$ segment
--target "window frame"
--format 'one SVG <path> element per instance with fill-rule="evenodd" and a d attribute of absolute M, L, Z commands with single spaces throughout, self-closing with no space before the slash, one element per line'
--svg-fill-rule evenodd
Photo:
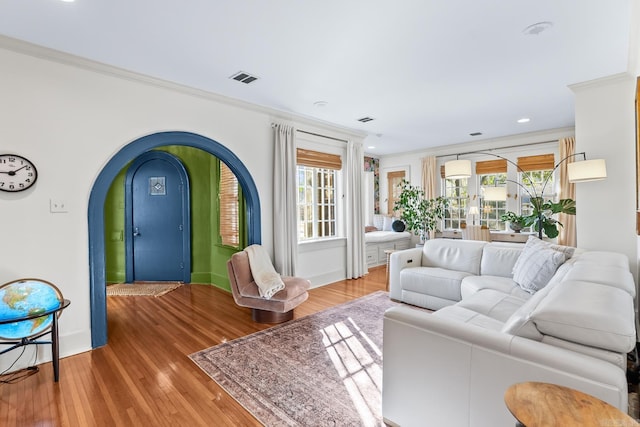
<path fill-rule="evenodd" d="M 507 188 L 507 172 L 502 172 L 498 173 L 477 174 L 476 178 L 478 190 L 477 193 L 479 195 L 478 200 L 479 217 L 478 225 L 486 225 L 490 230 L 497 231 L 502 231 L 506 230 L 506 223 L 500 219 L 501 215 L 508 211 L 507 200 L 503 201 L 494 200 L 490 201 L 485 200 L 482 190 L 485 187 L 502 187 Z M 493 178 L 492 182 L 482 183 L 485 177 L 488 181 L 492 176 Z M 497 225 L 492 228 L 492 222 Z M 488 217 L 483 219 L 484 214 Z M 491 219 L 488 218 L 491 213 Z"/>
<path fill-rule="evenodd" d="M 449 207 L 447 208 L 445 216 L 442 220 L 441 225 L 443 230 L 460 230 L 462 222 L 466 222 L 467 211 L 469 206 L 469 178 L 460 178 L 454 179 L 442 178 L 442 193 L 449 202 Z M 449 197 L 449 188 L 453 189 L 453 191 L 461 191 L 462 187 L 467 195 L 462 195 L 460 194 L 454 197 Z M 449 187 L 449 181 L 460 181 L 460 183 Z M 457 222 L 458 226 L 453 228 L 454 222 Z M 457 213 L 457 217 L 451 214 L 455 211 Z M 464 182 L 464 185 L 458 185 Z"/>
<path fill-rule="evenodd" d="M 297 193 L 296 207 L 297 211 L 297 237 L 299 242 L 313 241 L 339 237 L 338 200 L 338 192 L 339 170 L 315 167 L 306 165 L 296 165 Z M 329 197 L 333 201 L 318 203 L 318 194 L 328 189 L 333 194 Z M 324 188 L 319 180 L 324 181 L 327 175 L 331 177 L 332 186 Z M 329 229 L 329 234 L 319 233 L 320 227 L 324 223 Z M 305 210 L 310 218 L 305 220 L 304 212 Z M 307 203 L 307 195 L 312 199 Z M 311 178 L 310 186 L 307 177 Z M 305 178 L 301 183 L 302 174 Z"/>

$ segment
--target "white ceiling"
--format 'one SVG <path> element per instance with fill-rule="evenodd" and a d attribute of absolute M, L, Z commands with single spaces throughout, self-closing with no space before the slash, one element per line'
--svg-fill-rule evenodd
<path fill-rule="evenodd" d="M 568 85 L 627 71 L 629 53 L 631 0 L 225 0 L 77 0 L 71 4 L 59 0 L 0 0 L 0 34 L 162 79 L 369 133 L 367 153 L 382 155 L 574 125 L 573 95 Z M 531 24 L 549 20 L 554 26 L 538 35 L 524 35 L 523 30 Z M 260 79 L 248 86 L 228 78 L 239 70 L 254 74 Z M 376 120 L 361 125 L 356 119 L 370 116 Z M 532 120 L 524 125 L 515 121 L 526 116 Z M 313 106 L 316 101 L 327 101 L 324 107 Z M 471 132 L 482 132 L 483 136 L 470 137 Z"/>

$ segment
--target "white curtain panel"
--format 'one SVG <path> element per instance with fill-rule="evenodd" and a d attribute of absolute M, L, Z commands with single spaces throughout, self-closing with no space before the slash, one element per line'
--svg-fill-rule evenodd
<path fill-rule="evenodd" d="M 364 220 L 365 216 L 364 205 L 364 199 L 362 191 L 364 159 L 363 148 L 362 144 L 348 140 L 346 168 L 346 214 L 347 260 L 346 264 L 347 270 L 347 278 L 357 278 L 365 275 L 368 271 L 366 261 L 364 233 Z"/>
<path fill-rule="evenodd" d="M 425 194 L 425 198 L 432 199 L 437 197 L 438 179 L 439 175 L 437 169 L 437 160 L 435 156 L 429 156 L 422 159 L 422 186 L 424 190 Z"/>
<path fill-rule="evenodd" d="M 432 199 L 437 197 L 439 173 L 437 169 L 437 160 L 435 156 L 429 156 L 422 159 L 422 186 L 424 190 L 426 199 Z M 429 238 L 431 239 L 435 238 L 435 230 L 429 230 Z"/>
<path fill-rule="evenodd" d="M 558 219 L 564 225 L 560 229 L 558 239 L 558 243 L 562 245 L 577 247 L 577 235 L 575 215 L 569 215 L 560 213 Z M 571 157 L 560 164 L 559 169 L 560 175 L 559 179 L 560 183 L 560 199 L 565 199 L 569 198 L 575 200 L 576 198 L 575 184 L 569 182 L 567 169 L 569 164 L 575 160 L 575 157 Z M 564 159 L 568 156 L 575 154 L 575 146 L 576 142 L 574 137 L 567 137 L 559 140 L 559 149 L 560 159 Z"/>
<path fill-rule="evenodd" d="M 275 148 L 274 152 L 273 217 L 274 265 L 276 271 L 285 276 L 295 276 L 297 261 L 297 249 L 296 184 L 297 180 L 296 167 L 296 131 L 294 127 L 281 124 L 273 124 Z"/>

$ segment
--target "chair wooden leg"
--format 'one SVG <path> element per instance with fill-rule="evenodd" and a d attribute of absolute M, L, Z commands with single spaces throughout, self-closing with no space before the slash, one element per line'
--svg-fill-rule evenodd
<path fill-rule="evenodd" d="M 260 323 L 282 323 L 292 319 L 293 317 L 293 310 L 284 313 L 280 313 L 266 310 L 252 309 L 252 318 L 255 322 Z"/>

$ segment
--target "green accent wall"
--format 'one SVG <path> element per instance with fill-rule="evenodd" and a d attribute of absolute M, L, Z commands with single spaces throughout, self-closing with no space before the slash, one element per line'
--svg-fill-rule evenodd
<path fill-rule="evenodd" d="M 166 146 L 157 149 L 174 155 L 182 162 L 189 176 L 191 193 L 191 283 L 211 284 L 226 290 L 230 291 L 226 264 L 231 255 L 241 249 L 221 245 L 218 230 L 219 206 L 218 201 L 219 159 L 197 148 L 185 146 Z M 128 164 L 118 175 L 112 183 L 105 202 L 105 241 L 106 273 L 107 283 L 117 283 L 125 281 L 125 246 L 124 242 L 125 196 L 125 177 Z M 242 214 L 240 220 L 242 230 L 246 230 L 246 223 Z M 246 233 L 243 234 L 241 248 L 246 247 Z M 240 212 L 244 212 L 243 203 Z"/>

